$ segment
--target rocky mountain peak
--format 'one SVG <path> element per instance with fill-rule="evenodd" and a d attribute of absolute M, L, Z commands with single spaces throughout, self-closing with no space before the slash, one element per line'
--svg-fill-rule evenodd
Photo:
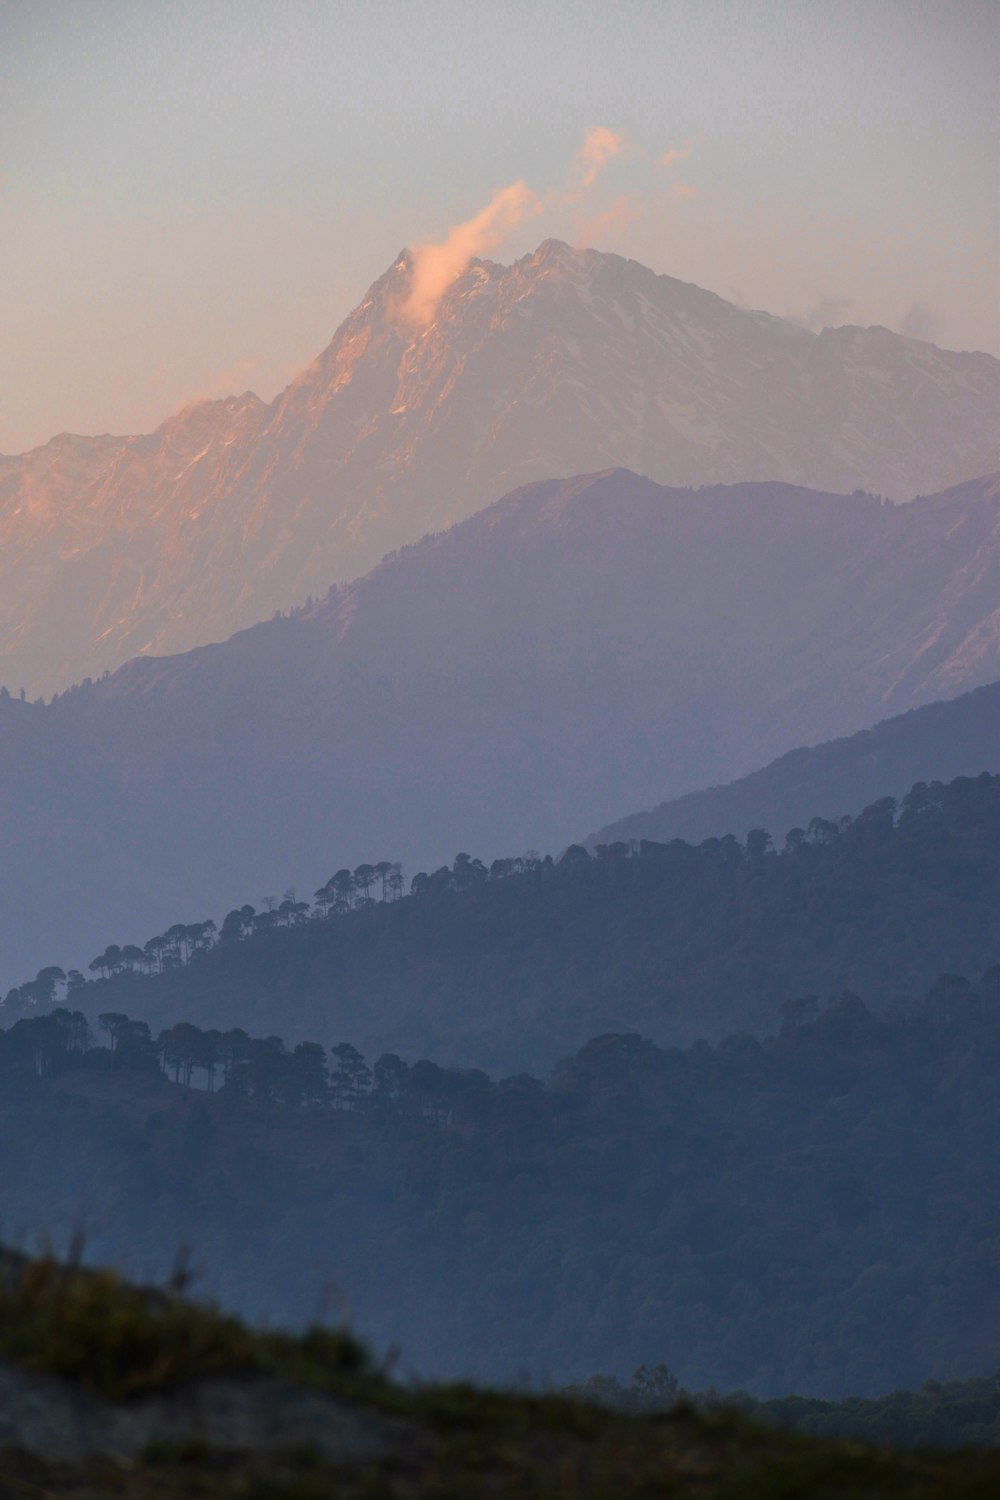
<path fill-rule="evenodd" d="M 955 354 L 880 330 L 840 330 L 819 336 L 623 258 L 549 239 L 511 265 L 475 259 L 442 292 L 430 321 L 416 325 L 404 315 L 416 256 L 404 248 L 341 325 L 324 351 L 268 406 L 250 394 L 189 406 L 144 438 L 70 439 L 0 463 L 0 680 L 37 695 L 117 665 L 131 655 L 177 651 L 220 638 L 365 572 L 384 554 L 472 514 L 514 488 L 538 480 L 627 466 L 661 483 L 692 485 L 769 479 L 847 493 L 860 488 L 905 500 L 997 468 L 996 412 L 1000 403 L 1000 363 L 986 355 Z"/>

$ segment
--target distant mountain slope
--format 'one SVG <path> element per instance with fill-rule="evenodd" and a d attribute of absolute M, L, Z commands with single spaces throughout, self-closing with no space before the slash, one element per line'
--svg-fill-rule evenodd
<path fill-rule="evenodd" d="M 14 981 L 42 962 L 75 962 L 114 932 L 148 932 L 167 920 L 199 920 L 241 899 L 259 900 L 280 879 L 314 886 L 337 866 L 382 857 L 433 865 L 465 848 L 489 857 L 534 847 L 556 849 L 628 808 L 738 776 L 794 745 L 855 731 L 880 718 L 1000 678 L 996 613 L 1000 590 L 1000 493 L 986 480 L 903 507 L 767 484 L 668 491 L 624 471 L 522 489 L 451 531 L 410 548 L 310 609 L 183 656 L 139 661 L 46 707 L 0 700 L 0 977 Z"/>
<path fill-rule="evenodd" d="M 841 328 L 816 334 L 615 256 L 549 241 L 510 267 L 477 261 L 448 289 L 429 328 L 418 332 L 399 320 L 411 268 L 405 252 L 375 284 L 317 360 L 267 407 L 252 395 L 190 406 L 149 436 L 120 439 L 60 438 L 20 459 L 0 458 L 0 679 L 35 696 L 117 665 L 134 654 L 182 651 L 229 634 L 371 568 L 385 552 L 469 516 L 519 483 L 624 465 L 671 485 L 779 480 L 836 492 L 863 488 L 902 499 L 942 489 L 1000 466 L 1000 362 L 983 353 L 953 353 L 879 329 Z"/>
<path fill-rule="evenodd" d="M 680 838 L 696 841 L 731 832 L 742 838 L 752 828 L 767 828 L 779 841 L 793 826 L 804 825 L 814 816 L 834 817 L 855 813 L 881 795 L 900 795 L 918 780 L 949 781 L 957 776 L 1000 771 L 1000 685 L 999 681 L 948 702 L 934 703 L 885 721 L 852 736 L 789 752 L 769 765 L 729 785 L 708 788 L 609 823 L 585 841 L 588 848 L 619 840 Z"/>

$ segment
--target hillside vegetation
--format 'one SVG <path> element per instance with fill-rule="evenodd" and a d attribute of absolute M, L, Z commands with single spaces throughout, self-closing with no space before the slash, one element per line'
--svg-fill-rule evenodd
<path fill-rule="evenodd" d="M 385 863 L 337 871 L 317 893 L 315 905 L 289 898 L 260 913 L 245 905 L 221 923 L 176 924 L 143 945 L 112 945 L 91 961 L 92 978 L 70 974 L 66 1002 L 89 1015 L 121 1011 L 159 1031 L 183 1017 L 207 1028 L 276 1032 L 288 1041 L 349 1039 L 369 1056 L 387 1051 L 495 1072 L 544 1071 L 598 1032 L 636 1030 L 662 1044 L 717 1040 L 731 1032 L 765 1033 L 779 1027 L 782 1006 L 811 993 L 824 999 L 851 988 L 878 1010 L 900 996 L 922 995 L 942 971 L 979 976 L 1000 958 L 1000 775 L 916 785 L 899 806 L 884 798 L 852 820 L 819 818 L 786 833 L 778 850 L 764 831 L 702 842 L 602 846 L 593 858 L 576 845 L 557 862 L 532 856 L 485 865 L 463 853 L 449 867 L 414 876 L 407 897 L 396 867 Z M 43 970 L 40 980 L 7 993 L 4 1012 L 14 1018 L 62 993 L 61 971 Z"/>
<path fill-rule="evenodd" d="M 807 998 L 786 1007 L 779 1036 L 665 1050 L 633 1033 L 596 1037 L 543 1081 L 521 1074 L 492 1084 L 485 1074 L 386 1055 L 368 1061 L 346 1041 L 332 1048 L 175 1025 L 155 1040 L 145 1025 L 111 1013 L 102 1021 L 114 1048 L 92 1048 L 84 1015 L 63 1010 L 20 1021 L 0 1036 L 0 1132 L 5 1232 L 46 1230 L 60 1241 L 82 1228 L 94 1255 L 143 1274 L 165 1274 L 178 1247 L 191 1246 L 208 1288 L 235 1308 L 303 1324 L 325 1303 L 350 1309 L 354 1324 L 380 1347 L 401 1346 L 404 1366 L 428 1374 L 510 1380 L 581 1380 L 596 1368 L 619 1375 L 665 1360 L 688 1390 L 743 1388 L 762 1398 L 796 1392 L 829 1399 L 981 1374 L 997 1366 L 995 1304 L 1000 1190 L 1000 966 L 976 985 L 946 974 L 925 997 L 877 1019 L 854 994 L 822 1007 Z"/>
<path fill-rule="evenodd" d="M 0 1290 L 0 1381 L 6 1397 L 0 1424 L 0 1483 L 5 1494 L 102 1500 L 325 1500 L 334 1494 L 347 1500 L 486 1500 L 547 1500 L 555 1495 L 598 1500 L 620 1495 L 775 1500 L 806 1493 L 814 1500 L 897 1498 L 901 1500 L 984 1500 L 993 1493 L 996 1453 L 904 1454 L 843 1441 L 784 1436 L 725 1408 L 698 1411 L 688 1403 L 655 1415 L 627 1414 L 585 1400 L 506 1394 L 455 1386 L 413 1388 L 394 1384 L 344 1335 L 315 1328 L 300 1338 L 256 1333 L 176 1295 L 131 1287 L 108 1273 L 4 1257 Z"/>

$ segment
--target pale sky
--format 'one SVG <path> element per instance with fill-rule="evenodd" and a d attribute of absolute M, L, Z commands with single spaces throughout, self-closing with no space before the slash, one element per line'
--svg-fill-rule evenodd
<path fill-rule="evenodd" d="M 993 0 L 579 0 L 569 5 L 535 0 L 364 0 L 0 0 L 0 452 L 17 452 L 62 432 L 146 432 L 190 399 L 253 389 L 267 400 L 328 343 L 336 326 L 403 246 L 444 239 L 450 226 L 475 216 L 497 190 L 523 179 L 542 206 L 492 254 L 507 261 L 551 235 L 615 251 L 739 301 L 811 323 L 880 323 L 954 348 L 1000 349 L 998 293 L 1000 6 Z M 628 140 L 582 193 L 565 189 L 575 151 L 596 125 Z"/>

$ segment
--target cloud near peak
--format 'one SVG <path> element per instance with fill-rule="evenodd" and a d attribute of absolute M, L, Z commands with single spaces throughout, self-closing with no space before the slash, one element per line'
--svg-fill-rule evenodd
<path fill-rule="evenodd" d="M 690 156 L 690 147 L 683 146 L 668 149 L 662 153 L 658 160 L 659 166 L 668 169 Z"/>
<path fill-rule="evenodd" d="M 440 298 L 476 257 L 495 252 L 521 224 L 547 210 L 581 209 L 587 218 L 577 227 L 577 237 L 585 244 L 629 223 L 641 214 L 641 206 L 634 194 L 621 195 L 603 209 L 586 200 L 610 161 L 636 151 L 625 134 L 602 125 L 590 126 L 570 161 L 564 184 L 540 196 L 522 179 L 496 191 L 485 206 L 467 220 L 452 227 L 441 242 L 425 244 L 414 250 L 408 291 L 397 306 L 396 317 L 417 330 L 432 324 Z M 687 145 L 666 151 L 659 157 L 659 166 L 670 167 L 690 154 Z M 672 185 L 672 196 L 679 198 L 695 196 L 696 188 L 679 182 Z"/>
<path fill-rule="evenodd" d="M 497 249 L 520 223 L 541 213 L 542 201 L 522 179 L 496 192 L 487 204 L 472 218 L 451 228 L 442 243 L 420 246 L 414 251 L 409 291 L 399 310 L 402 318 L 416 327 L 425 327 L 432 321 L 436 307 L 445 291 L 476 257 Z"/>
<path fill-rule="evenodd" d="M 633 195 L 623 194 L 618 196 L 610 206 L 593 217 L 580 227 L 578 238 L 581 245 L 589 246 L 613 230 L 624 228 L 640 216 L 641 207 Z"/>
<path fill-rule="evenodd" d="M 625 135 L 603 126 L 594 126 L 587 131 L 582 144 L 571 162 L 566 189 L 562 195 L 564 201 L 574 201 L 594 183 L 609 161 L 626 151 L 628 144 Z"/>
<path fill-rule="evenodd" d="M 626 136 L 601 125 L 590 128 L 572 159 L 565 187 L 549 192 L 543 200 L 522 179 L 496 191 L 487 204 L 471 218 L 451 228 L 441 243 L 420 245 L 414 252 L 409 291 L 398 307 L 398 317 L 415 328 L 426 328 L 433 320 L 438 303 L 451 284 L 476 257 L 496 251 L 520 224 L 539 215 L 545 207 L 562 207 L 579 202 L 596 181 L 608 162 L 628 149 Z"/>

